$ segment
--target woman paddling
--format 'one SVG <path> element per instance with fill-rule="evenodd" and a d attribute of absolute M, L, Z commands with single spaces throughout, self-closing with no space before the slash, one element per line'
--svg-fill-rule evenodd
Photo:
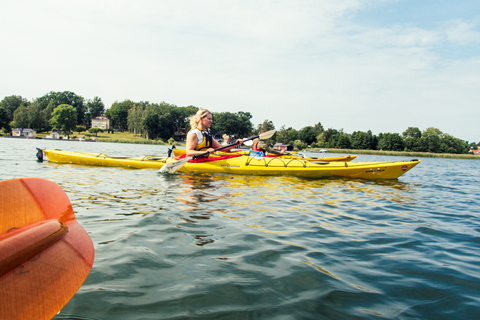
<path fill-rule="evenodd" d="M 186 153 L 187 157 L 198 155 L 206 152 L 213 153 L 216 149 L 221 147 L 220 143 L 215 140 L 210 133 L 209 129 L 213 120 L 211 112 L 206 109 L 199 109 L 195 115 L 190 118 L 190 125 L 192 129 L 188 132 L 187 136 L 186 149 Z M 243 139 L 237 139 L 236 141 L 239 145 L 243 143 Z M 228 151 L 237 145 L 231 146 L 233 147 L 223 149 L 223 151 Z"/>

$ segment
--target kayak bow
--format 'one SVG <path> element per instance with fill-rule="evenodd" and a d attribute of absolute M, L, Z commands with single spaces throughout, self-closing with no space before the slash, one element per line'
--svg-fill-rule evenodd
<path fill-rule="evenodd" d="M 35 178 L 24 178 L 0 181 L 0 319 L 52 319 L 78 290 L 91 270 L 94 259 L 94 249 L 91 239 L 82 227 L 76 221 L 71 203 L 62 188 L 51 181 Z"/>

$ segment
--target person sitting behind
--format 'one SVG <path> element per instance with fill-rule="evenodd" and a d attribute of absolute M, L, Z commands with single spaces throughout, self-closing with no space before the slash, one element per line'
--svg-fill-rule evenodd
<path fill-rule="evenodd" d="M 228 145 L 230 142 L 230 136 L 226 134 L 225 134 L 222 136 L 224 141 L 223 141 L 222 145 Z"/>
<path fill-rule="evenodd" d="M 252 150 L 253 149 L 255 151 L 261 151 L 265 153 L 266 154 L 268 153 L 278 155 L 282 155 L 284 154 L 284 150 L 279 151 L 270 147 L 266 142 L 266 140 L 262 140 L 259 138 L 255 139 L 254 138 Z M 267 131 L 264 130 L 261 130 L 259 133 L 259 135 Z"/>
<path fill-rule="evenodd" d="M 190 122 L 191 130 L 187 133 L 186 150 L 186 155 L 189 157 L 196 156 L 202 154 L 206 152 L 211 153 L 215 152 L 215 150 L 221 147 L 220 143 L 213 138 L 209 130 L 213 120 L 211 112 L 206 109 L 199 109 L 195 115 L 190 118 Z M 243 142 L 243 139 L 237 139 L 236 141 L 240 146 Z M 223 149 L 227 151 L 238 145 L 233 145 L 232 147 Z"/>

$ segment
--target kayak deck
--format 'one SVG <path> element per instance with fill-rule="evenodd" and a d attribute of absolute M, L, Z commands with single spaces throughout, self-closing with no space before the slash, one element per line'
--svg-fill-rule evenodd
<path fill-rule="evenodd" d="M 348 162 L 353 160 L 357 157 L 350 155 L 346 156 L 324 157 L 306 157 L 303 155 L 290 154 L 286 154 L 278 156 L 268 154 L 267 157 L 271 157 L 287 159 L 294 159 L 310 161 L 315 162 Z M 250 151 L 251 150 L 233 150 L 230 152 L 223 152 L 219 151 L 215 154 L 222 155 L 240 154 L 248 156 Z M 173 156 L 177 157 L 185 155 L 187 150 L 178 148 L 173 148 Z"/>

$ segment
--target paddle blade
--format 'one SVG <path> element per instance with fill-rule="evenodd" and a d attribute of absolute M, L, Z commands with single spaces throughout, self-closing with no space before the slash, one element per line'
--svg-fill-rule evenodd
<path fill-rule="evenodd" d="M 76 221 L 71 203 L 62 188 L 51 181 L 34 178 L 0 181 L 0 319 L 49 319 L 55 316 L 77 291 L 85 280 L 92 267 L 94 258 L 94 249 L 91 239 L 82 227 Z"/>
<path fill-rule="evenodd" d="M 247 146 L 252 146 L 253 145 L 253 141 L 252 140 L 248 140 L 243 143 Z"/>
<path fill-rule="evenodd" d="M 271 138 L 276 132 L 276 130 L 272 130 L 265 132 L 261 134 L 259 134 L 259 138 L 262 140 L 265 140 Z"/>
<path fill-rule="evenodd" d="M 187 157 L 180 160 L 173 162 L 167 163 L 158 171 L 161 173 L 174 173 L 182 167 L 186 163 L 193 158 L 189 157 Z"/>

